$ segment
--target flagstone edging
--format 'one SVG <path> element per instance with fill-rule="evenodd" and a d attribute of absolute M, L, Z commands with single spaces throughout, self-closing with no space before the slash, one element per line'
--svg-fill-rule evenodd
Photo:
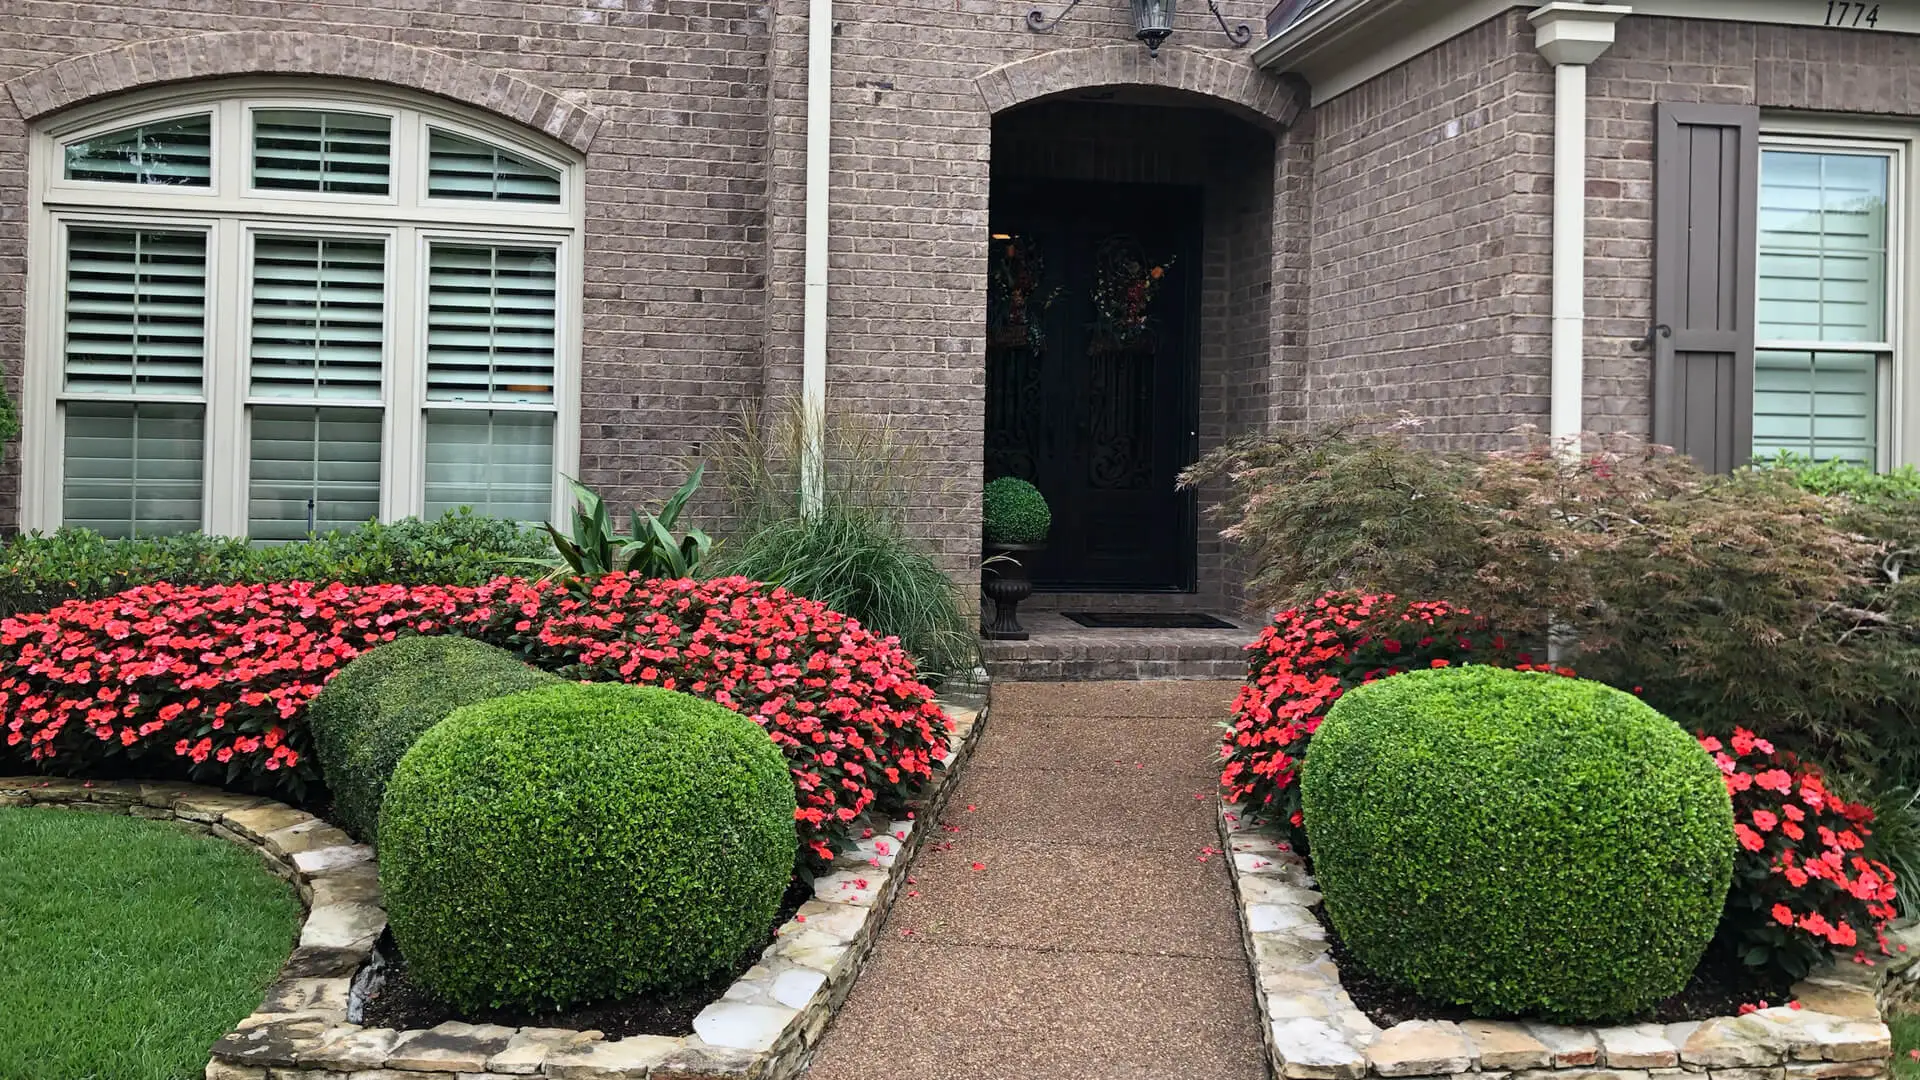
<path fill-rule="evenodd" d="M 1685 1023 L 1595 1027 L 1488 1021 L 1408 1021 L 1383 1031 L 1361 1012 L 1343 988 L 1322 927 L 1310 909 L 1321 900 L 1303 859 L 1288 848 L 1282 830 L 1235 805 L 1225 804 L 1220 817 L 1273 1075 L 1294 1080 L 1340 1080 L 1448 1076 L 1461 1080 L 1619 1080 L 1816 1080 L 1885 1078 L 1890 1071 L 1893 1046 L 1880 1010 L 1886 988 L 1920 979 L 1920 927 L 1888 935 L 1909 950 L 1867 965 L 1842 956 L 1792 987 L 1791 1001 L 1742 1015 Z"/>
<path fill-rule="evenodd" d="M 315 816 L 269 799 L 174 782 L 88 781 L 34 777 L 0 778 L 0 807 L 30 806 L 164 819 L 260 852 L 269 870 L 296 886 L 307 911 L 298 944 L 258 1010 L 213 1046 L 206 1080 L 451 1080 L 502 1080 L 538 1075 L 561 1080 L 784 1080 L 800 1075 L 834 1012 L 843 1003 L 926 836 L 919 824 L 936 819 L 982 732 L 988 711 L 985 696 L 950 694 L 940 700 L 955 727 L 933 785 L 909 818 L 869 823 L 870 834 L 815 882 L 815 894 L 778 933 L 759 961 L 695 1018 L 693 1036 L 637 1036 L 608 1040 L 599 1032 L 444 1023 L 432 1029 L 407 1031 L 366 1027 L 348 1020 L 354 981 L 387 925 L 372 849 Z"/>

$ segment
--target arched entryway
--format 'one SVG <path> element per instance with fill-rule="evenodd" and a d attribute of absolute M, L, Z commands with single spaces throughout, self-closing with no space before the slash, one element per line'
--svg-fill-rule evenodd
<path fill-rule="evenodd" d="M 1175 490 L 1176 474 L 1208 448 L 1266 421 L 1274 251 L 1275 119 L 1229 101 L 1164 86 L 1134 84 L 1070 90 L 1021 102 L 994 115 L 992 142 L 985 438 L 986 476 L 1017 475 L 1037 483 L 1055 510 L 1048 549 L 1032 560 L 1031 571 L 1042 594 L 1160 594 L 1170 604 L 1206 607 L 1227 601 L 1232 591 L 1220 546 L 1199 518 L 1194 495 Z"/>

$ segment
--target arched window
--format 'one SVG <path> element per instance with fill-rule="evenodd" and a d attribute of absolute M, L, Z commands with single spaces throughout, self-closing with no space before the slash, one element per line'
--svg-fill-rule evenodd
<path fill-rule="evenodd" d="M 123 100 L 71 112 L 35 132 L 24 479 L 26 527 L 87 526 L 113 538 L 202 530 L 272 541 L 462 506 L 521 520 L 546 520 L 555 510 L 557 474 L 572 470 L 577 444 L 580 169 L 573 157 L 510 125 L 412 96 L 260 80 Z"/>

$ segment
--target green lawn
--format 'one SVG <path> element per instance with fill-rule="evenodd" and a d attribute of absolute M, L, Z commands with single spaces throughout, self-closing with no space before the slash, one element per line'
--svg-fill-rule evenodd
<path fill-rule="evenodd" d="M 1893 1075 L 1895 1080 L 1920 1080 L 1920 1061 L 1910 1057 L 1910 1051 L 1920 1047 L 1920 1012 L 1895 1011 L 1888 1013 L 1885 1019 L 1891 1031 L 1894 1050 Z"/>
<path fill-rule="evenodd" d="M 173 825 L 114 815 L 39 809 L 0 809 L 0 1076 L 10 1080 L 187 1080 L 203 1076 L 210 1045 L 255 1008 L 296 941 L 302 909 L 291 887 L 268 873 L 258 856 L 220 839 L 191 834 Z"/>

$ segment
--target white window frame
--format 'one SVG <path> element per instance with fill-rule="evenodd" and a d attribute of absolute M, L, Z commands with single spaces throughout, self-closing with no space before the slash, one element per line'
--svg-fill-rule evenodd
<path fill-rule="evenodd" d="M 1920 464 L 1920 365 L 1913 328 L 1920 327 L 1920 300 L 1908 294 L 1908 282 L 1920 282 L 1920 249 L 1912 232 L 1920 216 L 1920 184 L 1915 183 L 1914 163 L 1920 128 L 1897 124 L 1791 114 L 1762 113 L 1760 151 L 1776 150 L 1883 155 L 1888 159 L 1886 341 L 1873 344 L 1761 340 L 1756 332 L 1755 351 L 1778 350 L 1821 352 L 1886 353 L 1890 359 L 1878 374 L 1878 440 L 1876 468 L 1882 471 L 1904 464 Z"/>
<path fill-rule="evenodd" d="M 146 91 L 71 110 L 31 131 L 27 175 L 30 197 L 24 382 L 20 450 L 23 496 L 18 526 L 24 531 L 59 528 L 63 517 L 64 400 L 131 400 L 63 391 L 67 224 L 200 230 L 208 233 L 206 357 L 202 385 L 206 424 L 201 529 L 221 536 L 247 533 L 249 410 L 253 404 L 302 406 L 306 399 L 253 397 L 247 367 L 253 238 L 258 235 L 383 237 L 388 267 L 382 389 L 383 431 L 380 520 L 418 516 L 424 507 L 427 408 L 517 411 L 531 407 L 506 403 L 425 401 L 425 352 L 428 242 L 449 241 L 554 248 L 556 283 L 554 404 L 535 410 L 554 415 L 554 467 L 550 520 L 562 520 L 572 500 L 562 477 L 578 475 L 585 168 L 579 158 L 497 117 L 420 95 L 341 84 L 262 78 Z M 254 109 L 291 108 L 387 114 L 394 117 L 390 182 L 387 196 L 256 190 L 251 185 L 251 128 Z M 211 111 L 211 184 L 204 188 L 65 179 L 64 145 L 130 126 Z M 429 198 L 428 126 L 510 149 L 561 173 L 558 204 Z M 158 402 L 187 400 L 171 395 L 139 398 Z M 485 227 L 473 224 L 484 207 Z"/>

